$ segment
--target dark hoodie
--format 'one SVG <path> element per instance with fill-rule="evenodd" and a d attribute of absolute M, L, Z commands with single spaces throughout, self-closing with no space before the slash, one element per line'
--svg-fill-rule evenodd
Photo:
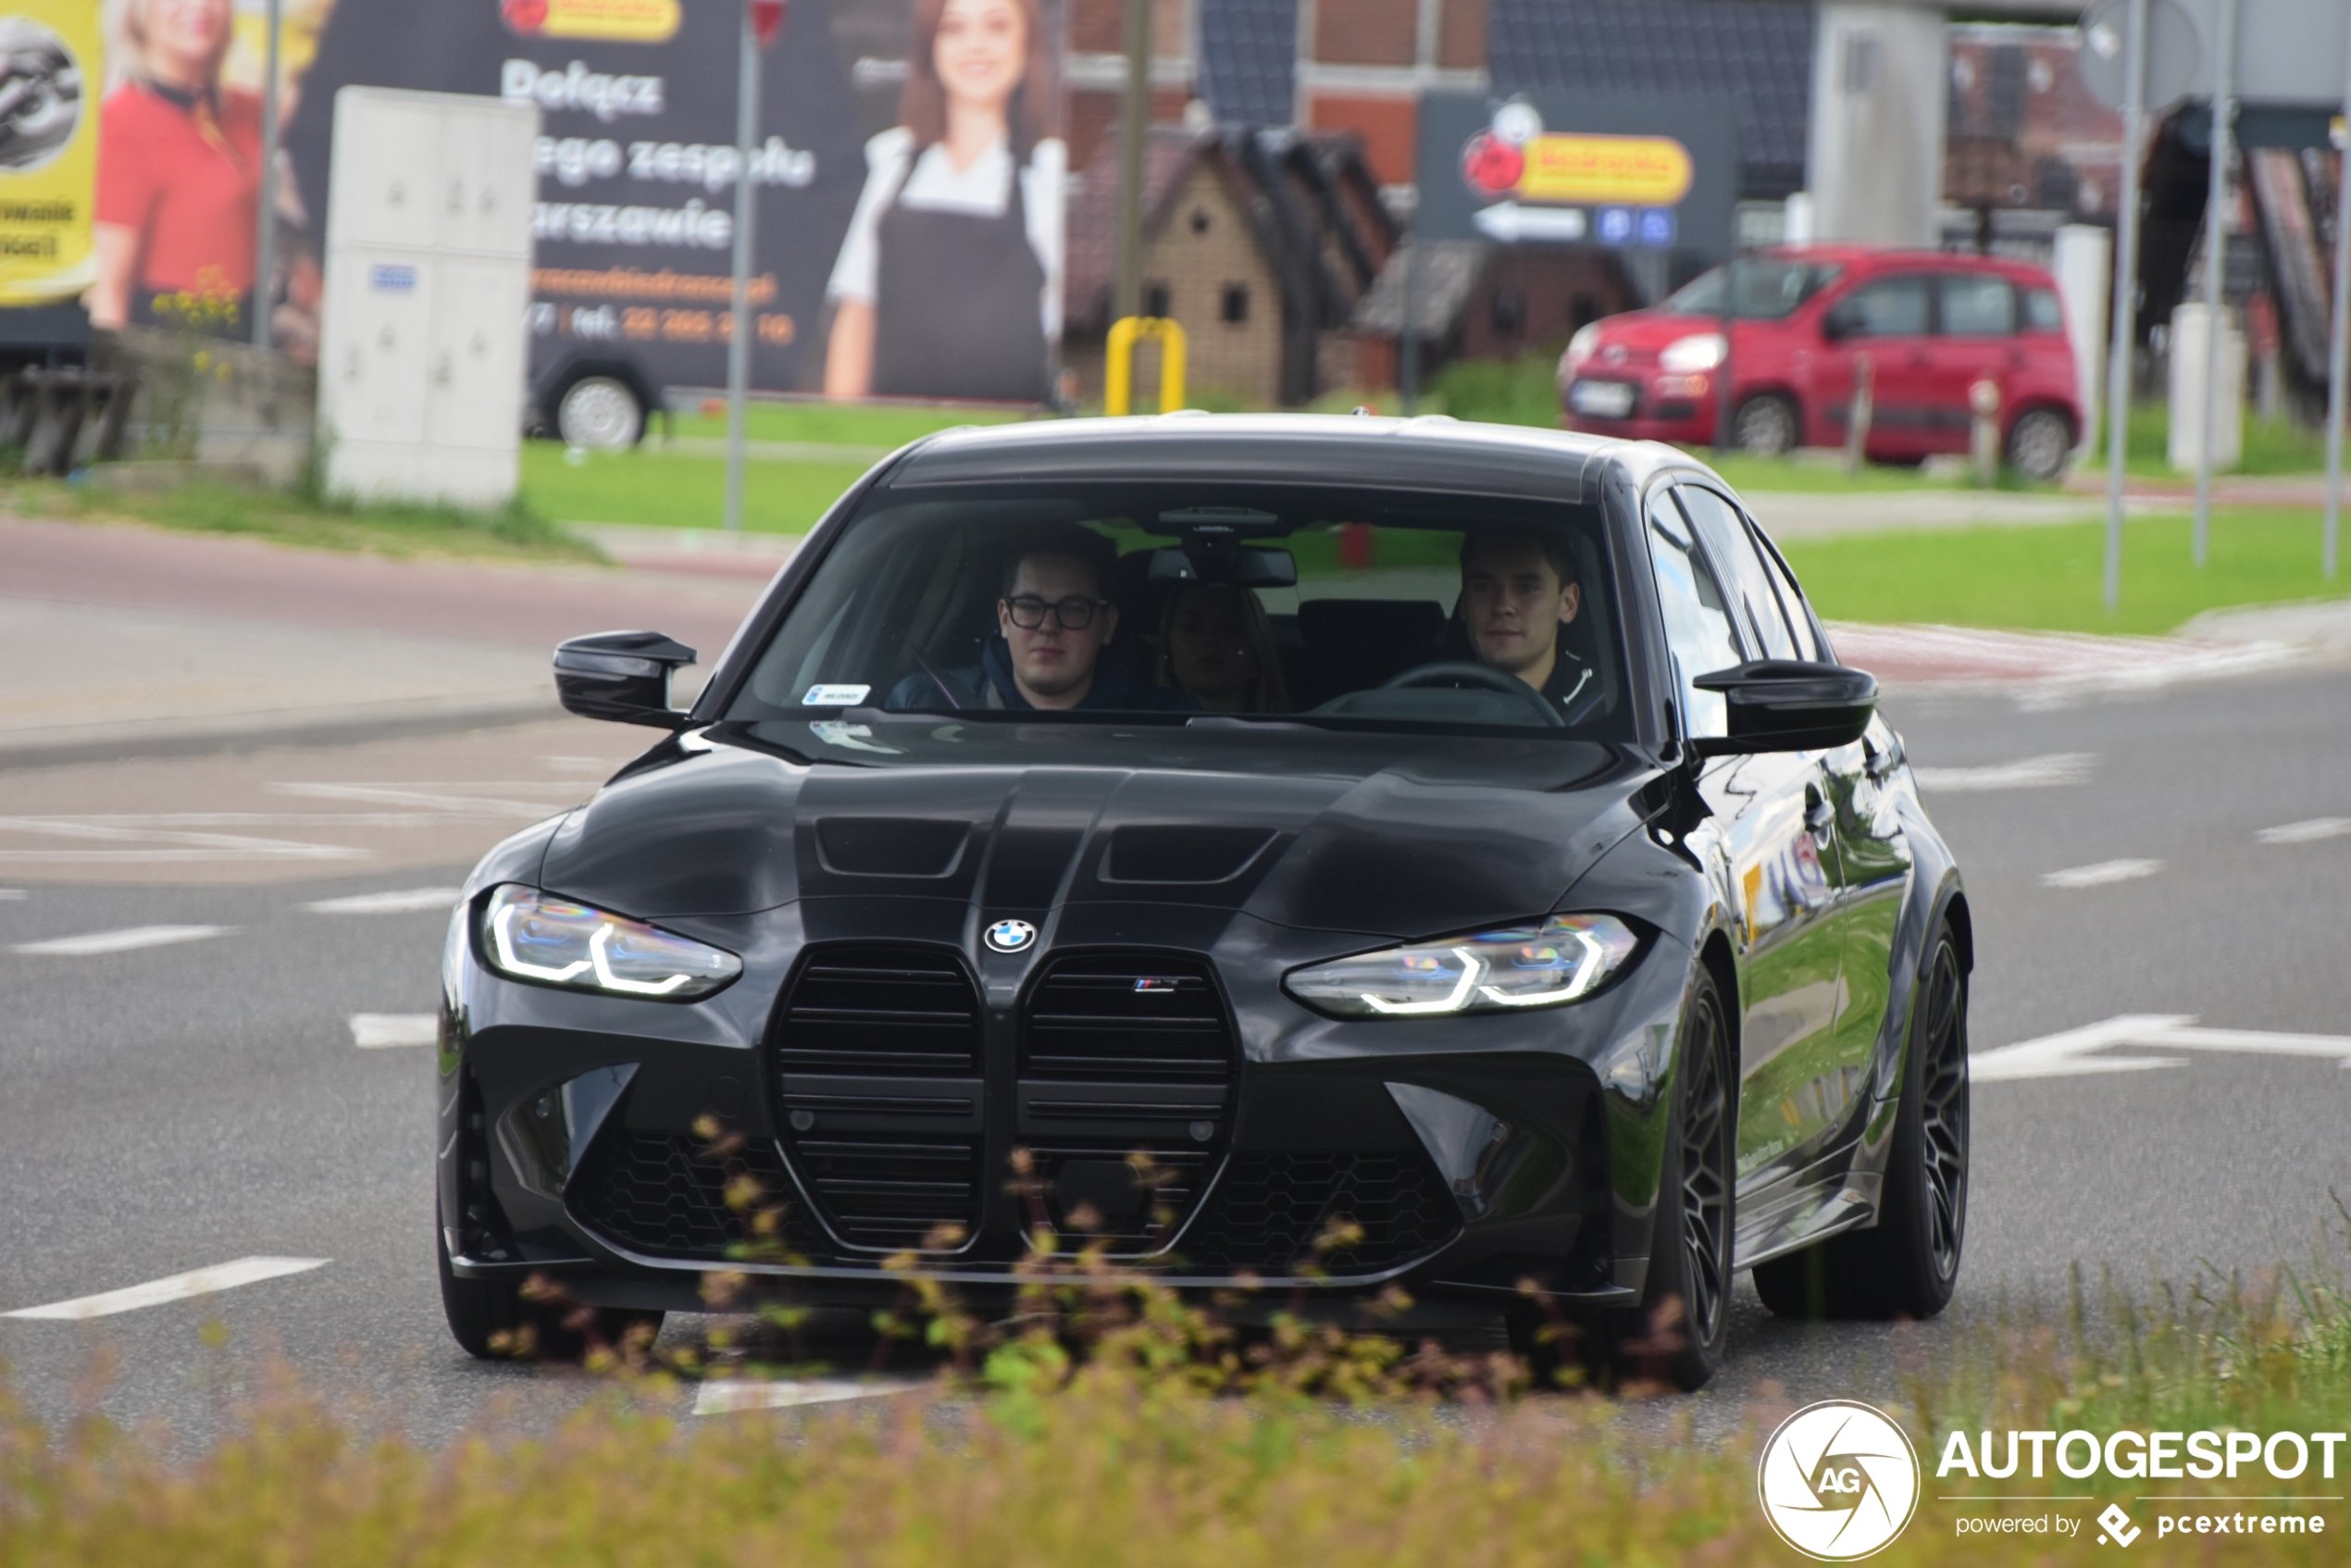
<path fill-rule="evenodd" d="M 890 691 L 884 707 L 891 711 L 978 708 L 992 710 L 1032 710 L 1035 706 L 1023 696 L 1015 682 L 1007 643 L 1001 634 L 987 639 L 979 665 L 940 671 L 938 678 L 921 671 L 903 679 Z M 1110 649 L 1105 649 L 1096 664 L 1093 681 L 1085 698 L 1076 704 L 1076 711 L 1188 711 L 1195 705 L 1182 693 L 1162 689 L 1141 678 Z"/>

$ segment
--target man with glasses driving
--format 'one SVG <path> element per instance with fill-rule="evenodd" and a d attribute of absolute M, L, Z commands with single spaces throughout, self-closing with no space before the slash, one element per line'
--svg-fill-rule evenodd
<path fill-rule="evenodd" d="M 1034 536 L 1006 568 L 997 607 L 998 635 L 986 641 L 979 666 L 939 673 L 927 669 L 900 682 L 887 703 L 891 710 L 978 707 L 999 710 L 1163 710 L 1178 704 L 1173 696 L 1104 656 L 1116 633 L 1119 610 L 1105 595 L 1117 557 L 1109 539 L 1072 524 Z"/>

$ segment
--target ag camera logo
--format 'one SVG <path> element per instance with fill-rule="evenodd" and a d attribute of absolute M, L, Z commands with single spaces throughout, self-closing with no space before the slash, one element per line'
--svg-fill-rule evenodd
<path fill-rule="evenodd" d="M 1909 1522 L 1921 1495 L 1921 1467 L 1915 1451 L 1903 1429 L 1882 1412 L 1858 1401 L 1831 1400 L 1807 1406 L 1784 1421 L 1766 1442 L 1759 1468 L 1759 1493 L 1765 1516 L 1780 1537 L 1797 1551 L 1821 1562 L 1846 1562 L 1869 1557 L 1894 1540 Z"/>

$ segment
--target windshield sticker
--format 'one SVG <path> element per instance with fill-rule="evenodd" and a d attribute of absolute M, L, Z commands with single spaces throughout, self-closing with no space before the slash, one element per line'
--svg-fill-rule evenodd
<path fill-rule="evenodd" d="M 820 684 L 810 686 L 802 700 L 803 706 L 854 706 L 864 703 L 872 688 L 865 684 Z"/>

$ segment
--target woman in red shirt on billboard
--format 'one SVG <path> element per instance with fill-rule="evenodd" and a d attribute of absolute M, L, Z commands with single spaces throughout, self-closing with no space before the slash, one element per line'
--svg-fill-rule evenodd
<path fill-rule="evenodd" d="M 256 96 L 220 86 L 221 66 L 231 44 L 231 0 L 131 0 L 122 16 L 120 47 L 131 75 L 102 105 L 94 222 L 97 281 L 86 299 L 92 321 L 100 328 L 158 320 L 227 334 L 248 327 L 254 302 L 256 202 L 261 186 L 260 106 Z"/>

